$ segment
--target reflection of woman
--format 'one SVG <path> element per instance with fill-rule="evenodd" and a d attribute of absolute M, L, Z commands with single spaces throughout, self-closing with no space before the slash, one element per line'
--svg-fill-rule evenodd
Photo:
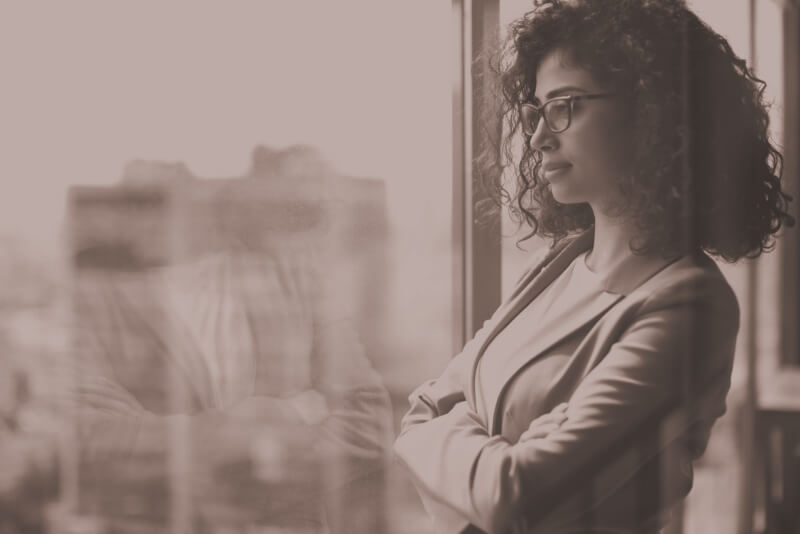
<path fill-rule="evenodd" d="M 287 532 L 353 532 L 345 517 L 362 507 L 352 501 L 368 478 L 382 469 L 390 419 L 387 393 L 363 352 L 346 309 L 351 296 L 338 293 L 330 272 L 323 272 L 317 235 L 306 227 L 299 230 L 289 225 L 265 228 L 260 213 L 244 210 L 242 198 L 222 198 L 223 208 L 240 209 L 239 227 L 225 226 L 213 240 L 205 226 L 199 240 L 212 241 L 213 250 L 196 247 L 195 254 L 176 265 L 127 272 L 81 268 L 75 298 L 77 317 L 82 324 L 76 354 L 82 373 L 76 380 L 79 431 L 83 434 L 81 483 L 107 493 L 138 476 L 138 498 L 155 492 L 140 488 L 147 472 L 151 480 L 167 476 L 167 459 L 175 453 L 191 460 L 191 472 L 182 479 L 194 502 L 195 528 L 257 525 Z M 208 206 L 202 206 L 194 220 L 191 203 L 186 218 L 198 225 Z M 261 235 L 243 243 L 244 229 Z M 264 201 L 263 195 L 254 194 L 249 207 Z M 183 428 L 184 444 L 174 438 Z M 103 508 L 103 514 L 121 513 Z"/>
<path fill-rule="evenodd" d="M 525 139 L 514 192 L 495 191 L 497 198 L 510 199 L 512 213 L 531 226 L 531 233 L 552 238 L 553 247 L 533 261 L 512 294 L 439 377 L 415 389 L 395 448 L 441 532 L 657 532 L 668 507 L 686 495 L 692 484 L 692 462 L 703 453 L 713 422 L 724 412 L 739 318 L 736 297 L 707 253 L 731 261 L 766 251 L 782 224 L 793 224 L 779 180 L 781 157 L 767 137 L 768 117 L 761 98 L 763 87 L 726 43 L 677 0 L 541 0 L 532 11 L 511 25 L 501 72 L 502 115 L 508 131 L 501 154 L 511 154 L 512 139 L 520 132 Z"/>

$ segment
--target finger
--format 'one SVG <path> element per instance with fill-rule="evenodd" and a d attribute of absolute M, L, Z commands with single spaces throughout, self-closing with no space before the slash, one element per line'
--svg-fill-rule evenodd
<path fill-rule="evenodd" d="M 528 430 L 522 434 L 519 441 L 525 441 L 525 440 L 542 438 L 546 437 L 551 433 L 559 429 L 561 425 L 555 424 L 547 424 Z"/>
<path fill-rule="evenodd" d="M 520 443 L 526 442 L 538 439 L 542 439 L 546 438 L 549 434 L 548 432 L 537 431 L 530 433 L 527 432 L 522 435 L 519 440 Z"/>
<path fill-rule="evenodd" d="M 548 429 L 552 427 L 559 427 L 565 423 L 568 419 L 568 415 L 561 413 L 551 413 L 540 417 L 531 422 L 526 432 L 535 432 L 540 429 Z"/>
<path fill-rule="evenodd" d="M 558 413 L 550 413 L 540 417 L 536 419 L 529 425 L 529 429 L 533 429 L 538 427 L 542 425 L 551 424 L 561 424 L 568 419 L 567 418 L 566 414 Z"/>
<path fill-rule="evenodd" d="M 520 438 L 520 440 L 525 439 L 533 439 L 545 437 L 561 427 L 561 424 L 557 423 L 547 423 L 538 425 L 525 431 Z"/>

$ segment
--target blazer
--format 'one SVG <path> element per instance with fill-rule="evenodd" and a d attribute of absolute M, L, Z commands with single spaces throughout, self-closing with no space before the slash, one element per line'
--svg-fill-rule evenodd
<path fill-rule="evenodd" d="M 592 247 L 592 228 L 537 257 L 508 298 L 437 378 L 423 384 L 408 396 L 410 405 L 394 447 L 397 459 L 406 468 L 439 532 L 487 532 L 492 534 L 548 532 L 629 532 L 658 531 L 664 510 L 687 494 L 692 484 L 691 462 L 703 453 L 714 421 L 724 413 L 739 322 L 737 298 L 713 261 L 703 253 L 670 262 L 631 254 L 621 259 L 604 280 L 604 294 L 566 321 L 532 339 L 526 357 L 505 369 L 503 385 L 488 420 L 482 420 L 476 407 L 475 376 L 478 362 L 494 337 L 581 253 Z M 531 370 L 538 361 L 552 354 L 569 355 L 566 365 L 546 384 Z M 566 420 L 537 439 L 518 441 L 523 431 L 547 423 L 547 415 L 566 404 Z"/>

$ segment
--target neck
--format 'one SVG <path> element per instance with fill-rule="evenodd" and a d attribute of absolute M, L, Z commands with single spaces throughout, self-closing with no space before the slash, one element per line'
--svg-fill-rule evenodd
<path fill-rule="evenodd" d="M 634 234 L 631 226 L 625 217 L 609 217 L 598 210 L 594 210 L 595 218 L 595 226 L 593 247 L 586 259 L 587 266 L 594 272 L 606 272 L 630 254 L 630 241 Z"/>

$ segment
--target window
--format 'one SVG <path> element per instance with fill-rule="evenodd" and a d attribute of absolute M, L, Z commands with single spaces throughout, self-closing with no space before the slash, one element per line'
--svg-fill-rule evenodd
<path fill-rule="evenodd" d="M 2 426 L 2 462 L 34 466 L 0 494 L 0 508 L 24 504 L 40 520 L 84 531 L 237 532 L 283 528 L 307 533 L 324 523 L 343 532 L 427 532 L 431 526 L 409 481 L 393 469 L 389 448 L 411 388 L 441 371 L 453 354 L 453 54 L 451 6 L 442 3 L 351 0 L 313 6 L 295 2 L 246 2 L 233 6 L 181 1 L 167 6 L 109 6 L 88 0 L 65 6 L 16 6 L 2 20 L 4 52 L 25 50 L 3 62 L 9 66 L 3 138 L 13 156 L 3 160 L 2 174 L 14 177 L 3 219 L 10 242 L 29 242 L 27 263 L 9 246 L 3 273 L 33 279 L 43 256 L 53 265 L 52 292 L 35 279 L 24 301 L 7 294 L 10 338 L 21 357 L 0 362 L 13 370 L 15 394 L 1 400 L 4 411 L 40 426 Z M 59 386 L 82 392 L 83 410 L 73 415 L 53 411 L 45 371 L 70 359 L 73 365 L 58 376 Z M 46 414 L 70 435 L 63 443 L 40 430 Z M 19 443 L 41 443 L 43 461 L 30 460 L 31 448 L 5 449 L 9 434 Z M 41 501 L 27 493 L 29 484 L 45 484 L 51 491 Z M 258 396 L 280 400 L 247 405 L 241 393 L 249 388 Z M 38 342 L 40 331 L 59 333 L 58 341 Z M 91 396 L 98 404 L 116 402 L 117 412 L 109 406 L 92 413 Z M 350 333 L 334 318 L 339 314 L 349 316 Z"/>

